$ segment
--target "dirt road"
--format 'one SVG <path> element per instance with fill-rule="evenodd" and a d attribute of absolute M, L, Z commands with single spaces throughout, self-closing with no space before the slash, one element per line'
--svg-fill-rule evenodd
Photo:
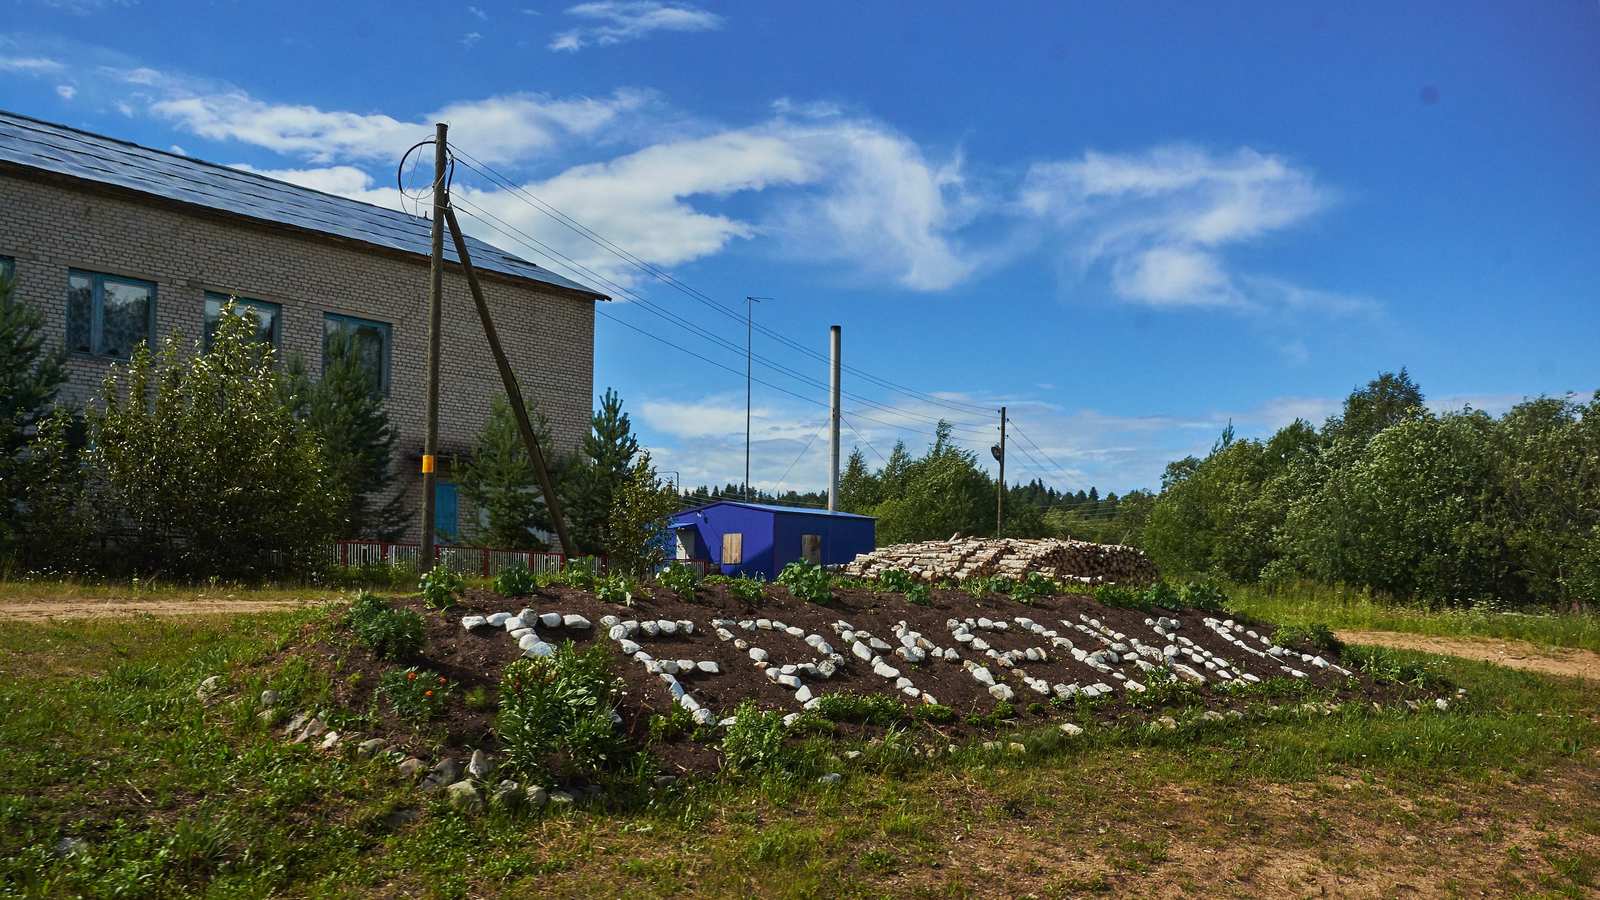
<path fill-rule="evenodd" d="M 246 614 L 292 610 L 320 602 L 312 599 L 253 600 L 197 599 L 157 599 L 98 598 L 94 599 L 61 599 L 0 602 L 0 621 L 44 622 L 53 620 L 84 619 L 140 615 L 175 616 Z"/>
<path fill-rule="evenodd" d="M 1345 642 L 1385 646 L 1491 662 L 1508 667 L 1546 674 L 1583 678 L 1600 681 L 1600 654 L 1580 649 L 1554 648 L 1546 649 L 1530 643 L 1511 639 L 1446 637 L 1382 631 L 1340 631 L 1337 636 Z"/>

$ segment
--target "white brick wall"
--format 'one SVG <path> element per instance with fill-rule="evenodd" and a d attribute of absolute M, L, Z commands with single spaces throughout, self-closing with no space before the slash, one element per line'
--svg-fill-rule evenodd
<path fill-rule="evenodd" d="M 320 372 L 324 312 L 336 312 L 391 324 L 389 415 L 399 435 L 395 464 L 414 515 L 420 515 L 419 460 L 423 446 L 428 260 L 169 205 L 5 173 L 0 176 L 0 255 L 14 258 L 17 297 L 43 311 L 49 332 L 58 345 L 65 339 L 68 269 L 77 269 L 139 278 L 157 283 L 156 338 L 178 331 L 194 340 L 202 333 L 205 291 L 211 290 L 275 302 L 282 306 L 281 351 L 302 356 L 311 372 Z M 587 432 L 593 400 L 594 301 L 480 272 L 480 279 L 511 364 L 550 421 L 557 452 L 575 449 Z M 445 457 L 468 451 L 502 386 L 480 326 L 464 276 L 447 268 L 444 285 L 439 452 Z M 73 353 L 63 398 L 78 405 L 95 401 L 110 361 Z"/>

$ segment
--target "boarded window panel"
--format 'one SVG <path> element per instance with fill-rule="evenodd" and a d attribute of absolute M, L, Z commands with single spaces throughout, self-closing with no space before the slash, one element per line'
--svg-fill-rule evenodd
<path fill-rule="evenodd" d="M 820 565 L 822 561 L 821 544 L 821 536 L 817 534 L 801 534 L 801 551 L 802 559 L 814 565 Z"/>
<path fill-rule="evenodd" d="M 722 545 L 721 564 L 730 565 L 742 563 L 742 533 L 728 533 L 723 535 Z"/>

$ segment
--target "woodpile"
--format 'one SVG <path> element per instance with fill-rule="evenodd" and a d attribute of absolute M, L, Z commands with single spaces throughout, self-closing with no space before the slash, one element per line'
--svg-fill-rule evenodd
<path fill-rule="evenodd" d="M 928 583 L 950 578 L 959 581 L 977 577 L 1000 576 L 1019 578 L 1036 571 L 1068 584 L 1095 585 L 1105 583 L 1147 583 L 1159 577 L 1155 565 L 1137 548 L 1119 545 L 1109 545 L 1066 539 L 958 539 L 894 545 L 863 554 L 841 568 L 844 575 L 872 579 L 889 570 L 902 570 Z"/>

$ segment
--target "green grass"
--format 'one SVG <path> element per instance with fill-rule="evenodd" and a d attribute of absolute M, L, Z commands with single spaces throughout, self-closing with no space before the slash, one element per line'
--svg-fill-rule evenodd
<path fill-rule="evenodd" d="M 1133 893 L 1162 893 L 1159 879 L 1183 877 L 1231 893 L 1212 861 L 1240 846 L 1338 856 L 1326 865 L 1381 879 L 1407 859 L 1385 855 L 1407 835 L 1477 823 L 1486 808 L 1504 834 L 1481 828 L 1430 849 L 1427 871 L 1463 878 L 1463 892 L 1584 894 L 1600 872 L 1600 733 L 1590 687 L 1469 662 L 1428 660 L 1468 693 L 1450 713 L 1405 713 L 1351 704 L 1330 715 L 1297 711 L 1298 699 L 1259 698 L 1260 719 L 1209 723 L 1189 709 L 1174 731 L 1097 727 L 1069 740 L 1049 726 L 995 737 L 1027 746 L 1022 754 L 967 746 L 930 760 L 892 738 L 850 763 L 836 755 L 851 746 L 818 737 L 804 756 L 847 778 L 836 788 L 816 785 L 813 773 L 711 778 L 618 810 L 581 809 L 533 818 L 500 813 L 464 818 L 394 780 L 383 766 L 284 745 L 255 722 L 254 696 L 271 686 L 304 707 L 324 700 L 329 685 L 306 665 L 268 671 L 258 663 L 286 634 L 319 616 L 308 612 L 254 617 L 96 620 L 52 625 L 0 624 L 0 893 L 107 896 L 419 895 L 550 894 L 761 895 L 1064 893 L 1109 885 Z M 244 701 L 204 707 L 193 698 L 197 682 L 221 672 Z M 83 853 L 60 859 L 54 849 L 64 836 L 86 840 Z M 1071 867 L 1036 857 L 1040 847 L 1065 848 Z M 1368 850 L 1350 849 L 1351 835 L 1385 837 Z M 1430 875 L 1401 872 L 1393 877 L 1414 884 Z M 1208 853 L 1190 872 L 1186 852 Z"/>
<path fill-rule="evenodd" d="M 1259 585 L 1233 585 L 1228 588 L 1229 608 L 1246 615 L 1286 625 L 1325 624 L 1337 630 L 1395 631 L 1429 635 L 1521 639 L 1541 646 L 1577 648 L 1600 652 L 1600 615 L 1535 612 L 1507 612 L 1478 609 L 1427 608 L 1387 601 L 1358 590 L 1307 583 L 1272 589 Z"/>
<path fill-rule="evenodd" d="M 178 584 L 156 580 L 125 579 L 31 578 L 0 577 L 0 603 L 19 602 L 126 599 L 156 601 L 177 601 L 192 600 L 221 601 L 230 600 L 323 602 L 339 598 L 342 592 L 325 586 L 309 585 L 293 585 L 262 587 L 222 583 L 210 584 Z"/>

